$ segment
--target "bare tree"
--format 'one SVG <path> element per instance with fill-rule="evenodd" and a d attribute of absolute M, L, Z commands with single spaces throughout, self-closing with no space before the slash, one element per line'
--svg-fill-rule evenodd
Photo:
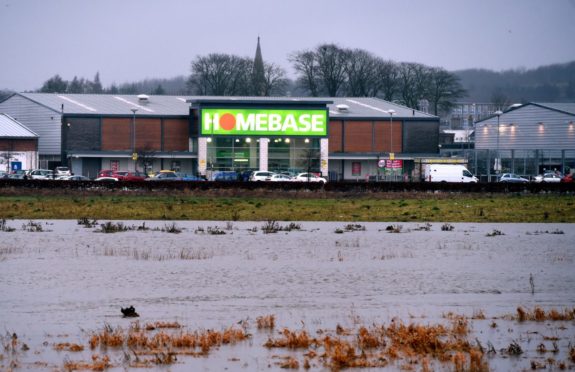
<path fill-rule="evenodd" d="M 308 91 L 311 96 L 316 97 L 319 95 L 319 81 L 318 64 L 315 53 L 312 51 L 304 51 L 296 52 L 289 56 L 289 60 L 298 74 L 297 82 L 300 87 Z"/>
<path fill-rule="evenodd" d="M 346 95 L 356 97 L 366 97 L 375 96 L 378 94 L 380 86 L 378 82 L 378 59 L 370 53 L 361 49 L 355 49 L 346 51 L 346 61 L 344 70 L 346 79 Z"/>
<path fill-rule="evenodd" d="M 347 54 L 345 50 L 334 44 L 324 44 L 317 47 L 315 52 L 318 66 L 318 72 L 319 78 L 324 89 L 327 94 L 332 97 L 338 96 L 346 81 L 345 69 L 346 65 Z"/>
<path fill-rule="evenodd" d="M 433 114 L 436 115 L 447 112 L 453 108 L 457 100 L 466 96 L 466 91 L 463 89 L 457 76 L 441 68 L 432 68 L 430 71 L 430 75 L 428 93 L 428 99 L 433 110 Z"/>
<path fill-rule="evenodd" d="M 272 63 L 264 63 L 264 92 L 263 90 L 265 96 L 279 95 L 283 95 L 285 94 L 288 81 L 287 80 L 285 70 L 279 66 Z"/>
<path fill-rule="evenodd" d="M 427 96 L 428 92 L 430 77 L 430 69 L 422 64 L 412 63 L 401 63 L 399 66 L 399 96 L 403 104 L 409 107 L 418 107 L 419 100 L 423 99 Z"/>
<path fill-rule="evenodd" d="M 377 71 L 376 73 L 378 77 L 377 86 L 381 96 L 387 101 L 391 101 L 395 98 L 398 93 L 399 85 L 399 69 L 396 63 L 392 61 L 386 61 L 382 59 L 377 59 Z"/>
<path fill-rule="evenodd" d="M 192 74 L 189 80 L 189 85 L 196 92 L 201 95 L 217 95 L 226 96 L 248 94 L 251 90 L 251 80 L 252 62 L 250 59 L 238 57 L 233 55 L 212 53 L 206 56 L 198 56 L 192 63 Z"/>

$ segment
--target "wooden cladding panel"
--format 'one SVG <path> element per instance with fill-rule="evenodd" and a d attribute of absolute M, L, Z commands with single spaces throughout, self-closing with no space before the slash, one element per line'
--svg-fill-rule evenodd
<path fill-rule="evenodd" d="M 23 151 L 37 151 L 38 144 L 36 139 L 0 139 L 0 151 L 18 152 Z"/>
<path fill-rule="evenodd" d="M 187 119 L 166 119 L 163 124 L 164 138 L 164 151 L 189 151 L 189 124 Z"/>
<path fill-rule="evenodd" d="M 131 125 L 132 127 L 132 119 L 128 118 L 104 118 L 102 121 L 102 144 L 101 146 L 103 151 L 130 151 L 132 146 L 131 142 L 132 136 Z"/>
<path fill-rule="evenodd" d="M 343 152 L 343 121 L 330 121 L 329 124 L 329 153 L 339 152 Z"/>
<path fill-rule="evenodd" d="M 161 135 L 162 137 L 161 119 L 136 119 L 136 150 L 153 151 L 161 151 Z"/>
<path fill-rule="evenodd" d="M 374 121 L 375 141 L 375 147 L 374 151 L 379 152 L 398 152 L 402 152 L 402 125 L 400 121 L 395 121 L 390 125 L 390 121 Z M 393 144 L 390 140 L 392 134 L 393 130 Z M 393 145 L 393 149 L 391 149 L 391 145 Z"/>
<path fill-rule="evenodd" d="M 344 152 L 373 152 L 372 139 L 372 122 L 355 121 L 353 122 L 346 122 L 344 129 Z"/>

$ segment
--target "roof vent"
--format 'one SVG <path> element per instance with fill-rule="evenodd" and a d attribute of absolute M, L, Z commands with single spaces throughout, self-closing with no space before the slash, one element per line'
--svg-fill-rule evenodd
<path fill-rule="evenodd" d="M 349 110 L 349 106 L 344 104 L 340 104 L 336 105 L 337 110 L 341 112 L 348 112 Z"/>
<path fill-rule="evenodd" d="M 141 94 L 137 96 L 139 103 L 141 103 L 145 104 L 149 102 L 149 96 L 144 94 Z"/>

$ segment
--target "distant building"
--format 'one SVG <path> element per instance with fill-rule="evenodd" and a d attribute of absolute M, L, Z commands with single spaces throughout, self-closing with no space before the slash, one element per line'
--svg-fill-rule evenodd
<path fill-rule="evenodd" d="M 499 115 L 493 115 L 476 123 L 475 140 L 475 148 L 477 152 L 476 167 L 483 174 L 491 175 L 503 172 L 511 172 L 523 175 L 534 175 L 549 171 L 557 171 L 565 173 L 575 169 L 575 103 L 529 103 L 522 105 L 515 105 Z M 501 159 L 499 168 L 497 159 Z"/>
<path fill-rule="evenodd" d="M 473 129 L 476 122 L 477 122 L 488 117 L 500 108 L 491 103 L 480 103 L 458 102 L 446 116 L 442 117 L 441 124 L 442 129 L 459 130 Z"/>
<path fill-rule="evenodd" d="M 38 135 L 10 116 L 6 114 L 0 113 L 0 170 L 7 173 L 23 169 L 27 169 L 36 168 L 38 163 Z"/>

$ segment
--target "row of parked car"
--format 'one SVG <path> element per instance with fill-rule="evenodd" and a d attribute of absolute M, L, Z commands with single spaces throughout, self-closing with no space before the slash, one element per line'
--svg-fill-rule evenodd
<path fill-rule="evenodd" d="M 569 183 L 573 182 L 573 173 L 564 176 L 558 173 L 545 173 L 534 177 L 532 182 L 539 183 L 555 183 L 564 182 Z M 508 183 L 529 183 L 530 181 L 526 178 L 517 175 L 512 173 L 502 173 L 498 180 L 499 182 Z"/>

